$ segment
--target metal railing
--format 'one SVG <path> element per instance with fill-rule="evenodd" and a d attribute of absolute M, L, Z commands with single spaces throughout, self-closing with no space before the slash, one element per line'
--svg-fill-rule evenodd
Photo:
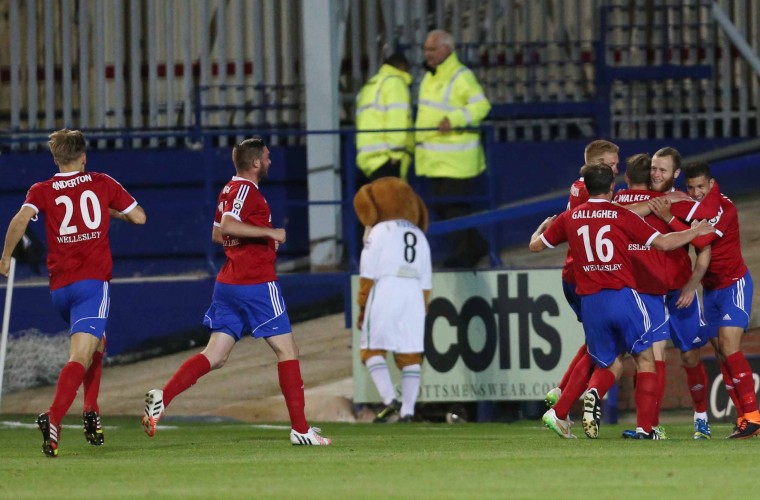
<path fill-rule="evenodd" d="M 252 135 L 261 135 L 269 144 L 272 137 L 277 137 L 280 142 L 292 145 L 302 145 L 308 135 L 339 135 L 342 143 L 342 174 L 341 199 L 327 200 L 299 199 L 289 199 L 284 202 L 285 209 L 296 207 L 324 205 L 340 206 L 342 211 L 342 241 L 347 257 L 347 265 L 351 271 L 358 271 L 360 249 L 358 244 L 357 221 L 353 209 L 353 197 L 363 181 L 362 176 L 355 164 L 356 153 L 355 144 L 356 129 L 326 130 L 308 131 L 279 128 L 257 130 L 222 126 L 205 128 L 196 127 L 180 130 L 133 130 L 87 129 L 83 131 L 90 144 L 122 144 L 124 149 L 143 149 L 143 145 L 153 142 L 163 144 L 188 145 L 201 156 L 202 161 L 204 197 L 198 203 L 212 208 L 216 202 L 212 165 L 218 164 L 217 155 L 218 149 L 232 147 L 230 143 Z M 487 165 L 485 173 L 484 192 L 465 199 L 484 210 L 492 210 L 497 207 L 496 180 L 492 177 L 493 167 L 498 162 L 491 153 L 494 140 L 494 129 L 490 125 L 475 129 L 482 132 Z M 443 234 L 460 229 L 463 223 L 465 227 L 482 226 L 488 233 L 490 261 L 492 265 L 499 265 L 499 240 L 491 220 L 468 217 L 463 220 L 441 221 L 431 223 L 431 234 Z M 0 136 L 0 151 L 14 144 L 34 149 L 46 147 L 48 131 L 20 132 L 11 136 Z M 413 188 L 422 195 L 426 204 L 463 200 L 459 198 L 432 197 L 428 193 L 426 178 L 417 177 L 412 173 L 409 180 Z M 215 262 L 220 250 L 209 240 L 204 250 L 210 269 L 216 270 Z M 383 133 L 388 131 L 362 131 L 361 133 Z M 416 129 L 396 129 L 390 131 L 415 131 Z M 291 181 L 303 183 L 305 179 L 291 179 Z"/>
<path fill-rule="evenodd" d="M 754 2 L 691 0 L 547 0 L 540 2 L 509 0 L 429 0 L 348 2 L 335 0 L 338 29 L 342 30 L 340 85 L 342 107 L 324 111 L 339 114 L 343 123 L 352 123 L 354 98 L 361 84 L 377 71 L 386 48 L 403 48 L 412 63 L 416 83 L 423 75 L 421 48 L 427 31 L 435 26 L 450 30 L 456 39 L 458 56 L 475 71 L 491 102 L 501 111 L 494 137 L 497 141 L 559 140 L 604 135 L 612 139 L 753 137 L 760 121 L 760 4 Z M 6 0 L 0 4 L 0 60 L 0 128 L 4 134 L 65 127 L 99 130 L 180 130 L 198 127 L 198 89 L 202 89 L 206 107 L 217 109 L 202 126 L 263 128 L 263 124 L 298 129 L 305 121 L 304 90 L 301 31 L 292 29 L 309 7 L 309 2 L 253 0 L 216 0 L 144 2 L 137 0 Z M 159 147 L 176 145 L 152 140 L 134 146 Z"/>

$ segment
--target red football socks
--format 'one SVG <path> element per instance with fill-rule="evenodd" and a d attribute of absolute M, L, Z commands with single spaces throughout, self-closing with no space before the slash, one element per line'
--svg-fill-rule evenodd
<path fill-rule="evenodd" d="M 565 388 L 563 389 L 559 399 L 553 408 L 558 418 L 562 419 L 566 419 L 572 405 L 576 401 L 580 398 L 588 385 L 592 372 L 594 366 L 590 356 L 585 351 L 585 344 L 583 348 L 585 355 L 578 359 L 570 377 L 565 377 L 568 379 Z"/>
<path fill-rule="evenodd" d="M 726 357 L 726 363 L 732 376 L 739 399 L 745 418 L 749 418 L 748 414 L 759 411 L 754 386 L 754 379 L 752 369 L 741 351 Z"/>
<path fill-rule="evenodd" d="M 606 368 L 597 367 L 594 370 L 588 385 L 589 389 L 595 388 L 600 399 L 604 397 L 608 391 L 616 381 L 615 376 L 612 371 Z"/>
<path fill-rule="evenodd" d="M 641 427 L 646 433 L 651 433 L 658 410 L 657 405 L 657 400 L 659 387 L 656 373 L 649 372 L 637 373 L 636 382 L 635 398 L 637 411 L 637 427 Z"/>
<path fill-rule="evenodd" d="M 580 347 L 574 357 L 571 361 L 563 377 L 558 386 L 564 393 L 566 387 L 573 372 L 578 362 L 585 357 L 590 359 L 587 350 L 586 344 L 584 342 Z"/>
<path fill-rule="evenodd" d="M 211 371 L 211 364 L 204 354 L 199 353 L 186 360 L 175 373 L 163 388 L 163 398 L 164 406 L 167 407 L 176 396 L 183 392 L 196 383 L 199 378 Z"/>
<path fill-rule="evenodd" d="M 304 411 L 305 407 L 304 386 L 301 376 L 300 368 L 300 364 L 298 360 L 289 360 L 278 363 L 278 374 L 280 387 L 286 403 L 291 422 L 291 427 L 297 432 L 303 434 L 309 431 L 309 426 L 306 420 Z"/>
<path fill-rule="evenodd" d="M 659 415 L 664 397 L 666 385 L 666 365 L 665 361 L 655 361 L 657 390 L 656 397 L 656 410 L 654 416 L 653 425 L 655 426 L 659 425 Z"/>
<path fill-rule="evenodd" d="M 99 413 L 98 398 L 102 372 L 102 365 L 103 353 L 96 351 L 93 355 L 91 364 L 86 372 L 83 380 L 84 394 L 84 399 L 83 412 L 86 413 L 92 411 Z"/>
<path fill-rule="evenodd" d="M 733 404 L 736 409 L 737 415 L 737 420 L 741 420 L 744 414 L 738 394 L 736 390 L 734 381 L 731 375 L 727 364 L 724 362 L 719 364 L 723 378 L 725 387 Z"/>
<path fill-rule="evenodd" d="M 65 415 L 76 397 L 77 391 L 82 382 L 85 375 L 85 368 L 80 362 L 69 361 L 64 366 L 60 373 L 53 402 L 49 409 L 49 416 L 50 420 L 54 425 L 59 426 L 62 419 Z"/>
<path fill-rule="evenodd" d="M 698 413 L 703 413 L 707 411 L 708 380 L 704 364 L 700 361 L 698 365 L 694 367 L 688 367 L 684 366 L 687 376 L 687 382 L 694 405 L 694 411 Z"/>

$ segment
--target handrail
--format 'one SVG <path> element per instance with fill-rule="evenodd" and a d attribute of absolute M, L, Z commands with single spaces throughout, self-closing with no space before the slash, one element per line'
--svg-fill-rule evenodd
<path fill-rule="evenodd" d="M 760 79 L 760 58 L 742 36 L 719 5 L 713 1 L 711 12 L 713 17 L 745 59 L 749 65 L 753 68 L 756 74 Z"/>
<path fill-rule="evenodd" d="M 90 143 L 102 140 L 123 140 L 165 138 L 184 139 L 196 139 L 238 135 L 271 135 L 276 134 L 282 136 L 323 135 L 353 135 L 357 133 L 380 133 L 410 131 L 415 132 L 434 131 L 438 128 L 413 128 L 393 129 L 361 130 L 346 127 L 337 129 L 308 130 L 288 128 L 278 128 L 252 129 L 245 127 L 218 127 L 206 125 L 199 131 L 195 127 L 159 128 L 84 128 L 80 129 L 85 135 Z M 35 143 L 45 144 L 48 140 L 48 135 L 56 131 L 56 129 L 41 129 L 21 131 L 4 130 L 0 130 L 0 145 L 22 143 L 22 144 Z M 483 131 L 487 126 L 482 127 L 470 127 L 452 128 L 452 131 Z"/>
<path fill-rule="evenodd" d="M 176 138 L 179 143 L 169 148 L 193 148 L 203 155 L 213 155 L 212 139 L 216 137 L 254 134 L 288 136 L 319 135 L 340 135 L 347 144 L 353 146 L 355 134 L 366 133 L 437 131 L 437 128 L 412 128 L 377 130 L 358 130 L 354 128 L 342 128 L 334 130 L 302 130 L 281 128 L 254 130 L 235 127 L 214 128 L 205 126 L 199 127 L 168 129 L 82 129 L 90 143 L 95 143 L 102 140 L 122 140 L 128 150 L 132 147 L 129 141 Z M 360 183 L 353 148 L 345 152 L 348 157 L 343 169 L 344 179 L 341 199 L 331 200 L 286 200 L 285 206 L 341 206 L 344 214 L 343 233 L 351 270 L 357 270 L 360 249 L 357 244 L 356 223 L 352 208 L 353 198 Z M 425 203 L 462 201 L 466 200 L 492 210 L 496 208 L 496 183 L 492 176 L 492 166 L 497 161 L 490 153 L 490 145 L 495 141 L 493 125 L 488 124 L 483 126 L 455 128 L 454 131 L 469 131 L 481 133 L 484 137 L 487 166 L 485 174 L 488 178 L 483 192 L 472 196 L 440 197 L 425 196 Z M 12 133 L 0 137 L 0 146 L 11 144 L 46 144 L 51 130 L 38 130 Z M 498 235 L 493 225 L 489 230 L 489 253 L 491 265 L 500 264 L 498 252 Z M 213 173 L 209 170 L 204 177 L 204 202 L 210 207 L 214 204 L 216 194 L 213 188 Z M 455 221 L 450 224 L 446 222 L 433 223 L 435 234 L 441 234 L 457 229 L 461 221 Z M 211 270 L 215 269 L 214 259 L 216 249 L 210 242 L 205 254 Z M 214 160 L 203 159 L 208 171 Z M 472 225 L 490 224 L 491 218 L 486 221 L 479 221 Z M 182 138 L 192 142 L 191 146 L 181 143 Z M 417 189 L 424 187 L 424 181 L 420 184 L 414 184 Z"/>

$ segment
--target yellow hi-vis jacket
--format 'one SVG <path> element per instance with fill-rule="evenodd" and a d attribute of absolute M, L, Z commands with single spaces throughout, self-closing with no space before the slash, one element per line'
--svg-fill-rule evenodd
<path fill-rule="evenodd" d="M 453 129 L 465 127 L 477 127 L 490 111 L 491 106 L 473 72 L 461 63 L 453 52 L 436 69 L 435 73 L 427 72 L 420 83 L 417 115 L 415 128 L 437 128 L 442 120 L 447 117 Z M 478 131 L 462 131 L 452 130 L 445 133 L 434 131 L 416 131 L 415 171 L 418 176 L 454 178 L 462 179 L 475 177 L 485 169 L 485 158 Z"/>
<path fill-rule="evenodd" d="M 411 160 L 411 153 L 414 147 L 414 135 L 412 131 L 402 131 L 386 132 L 382 130 L 403 129 L 412 129 L 409 85 L 412 81 L 411 74 L 384 63 L 376 75 L 364 85 L 357 96 L 356 117 L 357 134 L 356 139 L 357 157 L 356 162 L 359 169 L 368 176 L 391 159 L 401 162 L 401 175 L 405 180 Z M 382 132 L 360 133 L 364 130 L 379 130 Z"/>

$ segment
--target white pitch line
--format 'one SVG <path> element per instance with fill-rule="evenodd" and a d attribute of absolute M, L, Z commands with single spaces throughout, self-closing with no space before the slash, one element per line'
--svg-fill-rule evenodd
<path fill-rule="evenodd" d="M 11 428 L 38 429 L 37 423 L 28 423 L 16 421 L 0 421 L 0 427 Z M 179 428 L 176 426 L 162 425 L 158 425 L 156 429 L 163 430 L 175 430 Z M 67 429 L 82 429 L 81 425 L 64 424 L 60 427 Z M 119 426 L 104 425 L 103 428 L 106 429 L 118 429 Z"/>
<path fill-rule="evenodd" d="M 249 426 L 253 428 L 263 429 L 284 430 L 290 430 L 291 427 L 286 425 L 281 425 L 261 424 L 256 424 Z"/>

